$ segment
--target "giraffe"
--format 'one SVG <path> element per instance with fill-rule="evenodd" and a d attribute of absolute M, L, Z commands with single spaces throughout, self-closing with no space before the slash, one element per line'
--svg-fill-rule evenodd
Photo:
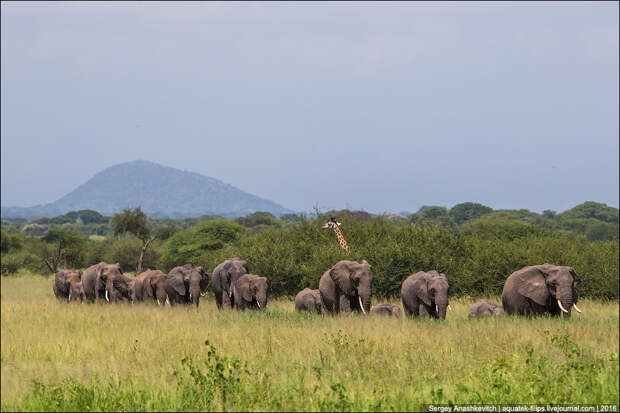
<path fill-rule="evenodd" d="M 346 240 L 340 228 L 338 227 L 342 224 L 339 221 L 338 223 L 332 215 L 329 220 L 322 226 L 322 229 L 333 229 L 336 234 L 339 243 L 342 248 L 348 253 L 351 251 Z"/>

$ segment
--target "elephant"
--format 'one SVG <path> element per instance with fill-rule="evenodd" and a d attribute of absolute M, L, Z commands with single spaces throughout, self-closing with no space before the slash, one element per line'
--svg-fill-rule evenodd
<path fill-rule="evenodd" d="M 132 289 L 135 279 L 127 277 L 120 273 L 113 272 L 106 277 L 106 298 L 110 302 L 132 302 Z"/>
<path fill-rule="evenodd" d="M 365 259 L 360 263 L 354 261 L 342 260 L 337 263 L 322 275 L 319 282 L 319 287 L 324 314 L 328 314 L 348 313 L 353 310 L 360 311 L 365 315 L 369 313 L 371 308 L 372 282 L 374 276 L 371 270 L 371 267 Z"/>
<path fill-rule="evenodd" d="M 392 316 L 397 318 L 401 318 L 402 314 L 401 309 L 397 306 L 389 304 L 379 304 L 372 307 L 370 311 L 373 314 Z"/>
<path fill-rule="evenodd" d="M 108 276 L 114 276 L 122 274 L 119 263 L 113 264 L 109 264 L 101 261 L 99 264 L 92 265 L 85 270 L 82 276 L 82 282 L 86 296 L 87 302 L 93 302 L 96 300 L 105 300 L 109 301 L 109 299 L 106 288 L 106 284 Z"/>
<path fill-rule="evenodd" d="M 55 277 L 53 288 L 54 294 L 59 301 L 66 300 L 70 302 L 72 298 L 78 299 L 83 303 L 86 299 L 83 284 L 81 280 L 81 272 L 79 271 L 63 270 L 59 270 Z"/>
<path fill-rule="evenodd" d="M 245 274 L 240 276 L 232 286 L 232 291 L 235 298 L 234 303 L 235 308 L 240 310 L 253 309 L 264 310 L 267 305 L 267 298 L 269 287 L 269 283 L 266 277 L 252 274 Z"/>
<path fill-rule="evenodd" d="M 495 303 L 483 300 L 480 300 L 470 306 L 469 310 L 468 319 L 488 316 L 499 316 L 504 314 L 503 308 Z"/>
<path fill-rule="evenodd" d="M 208 275 L 201 266 L 195 267 L 191 264 L 187 264 L 173 268 L 165 277 L 166 281 L 164 287 L 166 291 L 170 305 L 181 304 L 188 304 L 193 303 L 198 309 L 200 298 L 207 290 L 208 284 Z"/>
<path fill-rule="evenodd" d="M 305 288 L 298 293 L 295 298 L 295 309 L 298 311 L 306 311 L 315 312 L 318 314 L 322 314 L 322 307 L 321 300 L 320 291 L 317 289 L 312 290 L 308 288 Z"/>
<path fill-rule="evenodd" d="M 406 316 L 423 317 L 429 316 L 433 318 L 438 318 L 445 319 L 446 315 L 446 310 L 449 305 L 448 295 L 449 283 L 445 274 L 432 270 L 427 272 L 421 271 L 411 275 L 403 282 L 401 289 L 401 296 L 404 309 Z"/>
<path fill-rule="evenodd" d="M 573 268 L 568 266 L 558 266 L 546 263 L 541 265 L 527 266 L 513 273 L 506 279 L 502 294 L 502 303 L 505 312 L 510 315 L 515 314 L 529 316 L 536 316 L 544 314 L 549 314 L 555 316 L 562 314 L 564 318 L 570 318 L 572 308 L 581 313 L 576 304 L 578 300 L 578 292 L 581 280 Z"/>
<path fill-rule="evenodd" d="M 215 294 L 216 302 L 218 309 L 225 308 L 232 308 L 234 305 L 234 297 L 231 286 L 243 275 L 249 273 L 247 262 L 237 257 L 233 257 L 221 263 L 214 268 L 212 275 L 212 287 Z"/>
<path fill-rule="evenodd" d="M 134 281 L 132 288 L 132 302 L 139 302 L 147 300 L 152 300 L 158 303 L 158 305 L 165 305 L 167 297 L 167 293 L 165 288 L 166 280 L 166 275 L 162 271 L 150 269 L 138 275 Z"/>

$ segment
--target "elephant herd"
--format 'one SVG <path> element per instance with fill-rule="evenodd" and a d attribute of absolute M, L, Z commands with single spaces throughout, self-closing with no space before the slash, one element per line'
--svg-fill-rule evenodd
<path fill-rule="evenodd" d="M 157 270 L 146 270 L 132 279 L 123 275 L 119 265 L 102 262 L 83 271 L 61 270 L 57 273 L 53 286 L 54 295 L 60 300 L 88 302 L 103 300 L 110 302 L 132 302 L 151 301 L 161 305 L 192 304 L 198 307 L 200 299 L 208 290 L 209 278 L 203 267 L 195 267 L 191 264 L 175 267 L 167 274 Z M 572 308 L 581 313 L 577 305 L 580 279 L 572 267 L 543 264 L 523 268 L 513 273 L 506 279 L 502 295 L 502 306 L 486 301 L 478 301 L 470 306 L 469 318 L 507 314 L 534 316 L 545 314 L 570 317 Z M 296 311 L 308 311 L 323 315 L 354 312 L 401 317 L 401 308 L 390 304 L 371 305 L 373 273 L 369 264 L 364 259 L 361 263 L 342 259 L 320 277 L 318 289 L 305 288 L 296 295 L 294 302 Z M 211 285 L 218 309 L 227 308 L 265 310 L 271 282 L 266 277 L 250 274 L 247 262 L 235 256 L 214 267 L 211 277 Z M 449 304 L 449 281 L 445 274 L 432 270 L 418 272 L 407 277 L 401 285 L 401 297 L 405 315 L 415 317 L 445 318 Z"/>

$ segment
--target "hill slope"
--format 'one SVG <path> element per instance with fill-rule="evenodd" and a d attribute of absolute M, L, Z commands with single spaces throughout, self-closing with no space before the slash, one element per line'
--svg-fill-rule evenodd
<path fill-rule="evenodd" d="M 73 210 L 92 209 L 105 215 L 109 215 L 120 211 L 124 208 L 141 206 L 143 211 L 151 215 L 161 215 L 178 217 L 211 214 L 229 216 L 241 216 L 258 211 L 266 211 L 276 215 L 293 212 L 273 202 L 250 194 L 216 179 L 199 174 L 160 165 L 146 161 L 133 161 L 112 166 L 99 173 L 73 191 L 52 203 L 29 208 L 17 207 L 2 207 L 2 216 L 32 218 L 39 216 L 53 216 Z"/>

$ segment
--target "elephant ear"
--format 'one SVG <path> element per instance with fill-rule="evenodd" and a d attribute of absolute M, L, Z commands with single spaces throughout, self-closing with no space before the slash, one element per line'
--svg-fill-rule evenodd
<path fill-rule="evenodd" d="M 330 271 L 330 276 L 340 291 L 349 296 L 355 295 L 355 289 L 351 277 L 354 272 L 349 267 L 346 263 L 337 263 Z"/>
<path fill-rule="evenodd" d="M 517 287 L 517 292 L 522 295 L 532 300 L 542 306 L 546 305 L 547 300 L 549 296 L 548 287 L 547 289 L 545 274 L 539 267 L 534 266 L 527 269 L 518 274 L 515 283 Z"/>
<path fill-rule="evenodd" d="M 569 270 L 569 271 L 571 275 L 572 275 L 574 280 L 573 287 L 573 298 L 575 302 L 577 301 L 579 296 L 579 292 L 578 290 L 582 282 L 582 281 L 575 271 L 571 266 Z"/>
<path fill-rule="evenodd" d="M 249 269 L 248 266 L 247 261 L 243 260 L 239 260 L 241 263 L 244 269 L 246 274 L 249 273 Z"/>
<path fill-rule="evenodd" d="M 143 293 L 146 297 L 153 298 L 154 288 L 155 288 L 154 281 L 155 281 L 153 277 L 148 277 L 150 278 L 140 281 L 142 280 L 136 280 L 135 283 L 139 283 L 138 284 L 137 288 L 142 289 Z"/>
<path fill-rule="evenodd" d="M 208 287 L 209 277 L 208 275 L 202 266 L 200 266 L 196 268 L 196 269 L 200 275 L 200 287 L 201 293 L 202 293 L 206 291 Z"/>
<path fill-rule="evenodd" d="M 571 275 L 572 275 L 575 282 L 575 284 L 577 287 L 583 282 L 572 267 L 569 267 L 569 271 Z"/>
<path fill-rule="evenodd" d="M 414 283 L 412 288 L 415 292 L 417 297 L 423 301 L 427 306 L 431 306 L 431 298 L 429 294 L 428 287 L 428 280 L 426 276 L 422 276 Z"/>
<path fill-rule="evenodd" d="M 235 284 L 237 288 L 241 287 L 242 294 L 242 298 L 246 301 L 251 302 L 253 299 L 253 293 L 254 283 L 247 279 L 246 279 L 239 281 Z"/>
<path fill-rule="evenodd" d="M 167 276 L 168 280 L 167 280 L 169 284 L 179 295 L 184 296 L 186 295 L 186 290 L 185 285 L 183 281 L 182 275 L 177 276 L 173 275 L 169 275 Z"/>
<path fill-rule="evenodd" d="M 66 273 L 64 271 L 60 271 L 56 277 L 55 278 L 54 282 L 56 287 L 58 291 L 62 291 L 65 294 L 69 292 L 69 290 L 68 281 L 66 277 Z"/>

